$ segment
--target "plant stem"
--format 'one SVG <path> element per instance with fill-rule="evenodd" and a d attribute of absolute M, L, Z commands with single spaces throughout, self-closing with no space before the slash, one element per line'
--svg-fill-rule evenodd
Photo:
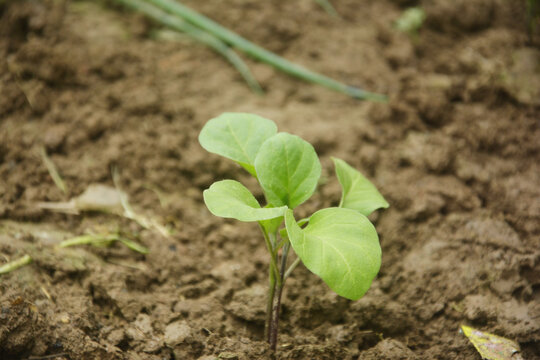
<path fill-rule="evenodd" d="M 245 62 L 225 43 L 214 36 L 201 30 L 177 17 L 168 14 L 158 8 L 140 0 L 115 0 L 142 13 L 156 21 L 162 24 L 178 31 L 183 32 L 190 36 L 194 39 L 210 47 L 224 57 L 234 66 L 244 79 L 248 85 L 255 93 L 261 94 L 264 92 L 255 78 L 254 78 Z"/>
<path fill-rule="evenodd" d="M 172 0 L 148 0 L 148 1 L 161 8 L 180 17 L 198 27 L 204 30 L 223 41 L 235 47 L 255 59 L 268 64 L 283 72 L 309 82 L 311 82 L 348 95 L 357 99 L 383 102 L 387 102 L 387 96 L 369 92 L 359 88 L 347 85 L 324 75 L 317 73 L 285 59 L 247 40 L 203 15 L 180 3 Z"/>
<path fill-rule="evenodd" d="M 275 353 L 277 346 L 277 338 L 278 334 L 279 318 L 281 303 L 281 299 L 283 287 L 283 282 L 275 287 L 277 292 L 276 294 L 272 313 L 273 313 L 270 329 L 270 336 L 269 343 L 271 351 Z"/>
<path fill-rule="evenodd" d="M 277 266 L 277 262 L 275 250 L 274 246 L 275 246 L 271 240 L 269 234 L 268 234 L 263 226 L 259 224 L 264 236 L 266 245 L 268 250 L 270 254 L 270 265 L 271 271 L 273 271 L 275 275 L 276 278 L 279 277 L 279 271 Z"/>
<path fill-rule="evenodd" d="M 41 147 L 40 151 L 42 159 L 53 181 L 58 188 L 65 194 L 67 194 L 67 188 L 55 165 L 51 159 L 49 157 L 46 151 L 45 147 Z"/>
<path fill-rule="evenodd" d="M 259 223 L 261 229 L 263 233 L 268 250 L 270 254 L 269 285 L 269 289 L 267 301 L 267 310 L 265 326 L 265 338 L 268 342 L 271 351 L 273 355 L 277 348 L 277 343 L 279 324 L 279 320 L 282 294 L 285 281 L 300 261 L 298 257 L 291 266 L 287 269 L 287 260 L 291 244 L 287 238 L 278 243 L 276 242 L 277 232 L 269 234 L 264 227 Z M 281 243 L 283 246 L 280 259 L 278 253 Z M 278 262 L 280 266 L 277 266 Z"/>
<path fill-rule="evenodd" d="M 290 247 L 290 242 L 288 242 L 283 246 L 283 250 L 281 260 L 280 275 L 282 284 L 284 281 L 284 275 L 285 275 L 287 259 Z"/>
<path fill-rule="evenodd" d="M 284 245 L 281 260 L 281 264 L 279 272 L 279 276 L 277 280 L 276 286 L 276 290 L 275 298 L 272 310 L 272 314 L 270 327 L 269 342 L 271 351 L 275 353 L 277 345 L 277 340 L 279 325 L 279 319 L 281 304 L 282 291 L 284 286 L 285 281 L 285 275 L 287 260 L 288 255 L 290 247 L 290 243 L 288 242 Z"/>
<path fill-rule="evenodd" d="M 269 270 L 269 289 L 267 303 L 267 309 L 265 327 L 265 337 L 268 343 L 269 341 L 270 343 L 271 325 L 272 321 L 273 305 L 275 293 L 276 283 L 275 273 L 271 267 Z"/>
<path fill-rule="evenodd" d="M 270 255 L 269 274 L 269 287 L 267 303 L 267 311 L 265 325 L 265 336 L 266 340 L 270 343 L 273 330 L 273 320 L 274 303 L 276 287 L 276 280 L 280 279 L 279 271 L 277 265 L 277 254 L 275 249 L 276 243 L 276 234 L 269 234 L 264 227 L 259 223 L 261 230 L 263 234 L 268 251 Z"/>
<path fill-rule="evenodd" d="M 287 270 L 284 275 L 284 281 L 289 277 L 292 272 L 297 266 L 300 263 L 301 259 L 299 257 L 295 259 L 295 260 Z"/>

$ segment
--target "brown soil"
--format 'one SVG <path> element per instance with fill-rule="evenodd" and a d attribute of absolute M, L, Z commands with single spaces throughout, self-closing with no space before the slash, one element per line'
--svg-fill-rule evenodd
<path fill-rule="evenodd" d="M 0 264 L 29 253 L 35 262 L 0 278 L 0 359 L 27 359 L 56 354 L 59 359 L 263 359 L 269 357 L 263 334 L 267 257 L 257 226 L 214 218 L 205 208 L 201 194 L 215 179 L 232 178 L 254 185 L 236 165 L 203 152 L 196 138 L 205 121 L 225 111 L 254 112 L 275 120 L 281 129 L 299 135 L 313 143 L 322 160 L 325 182 L 301 213 L 338 203 L 339 191 L 329 156 L 342 157 L 374 180 L 392 206 L 373 217 L 384 249 L 382 270 L 367 295 L 355 303 L 339 297 L 300 265 L 285 289 L 278 359 L 480 359 L 473 347 L 458 330 L 463 323 L 519 341 L 525 359 L 540 359 L 540 85 L 538 32 L 528 39 L 522 3 L 499 0 L 366 1 L 333 0 L 342 20 L 330 17 L 312 1 L 185 1 L 189 5 L 269 49 L 327 75 L 391 96 L 388 105 L 362 102 L 290 78 L 260 64 L 249 63 L 266 91 L 265 97 L 252 94 L 232 66 L 210 50 L 190 41 L 155 41 L 152 23 L 119 8 L 85 1 L 0 1 L 0 130 Z M 96 182 L 111 185 L 111 165 L 119 169 L 121 183 L 136 210 L 169 226 L 175 232 L 168 238 L 116 216 L 94 213 L 71 215 L 42 211 L 36 204 L 46 201 L 66 201 Z M 74 235 L 121 230 L 151 249 L 145 257 L 123 247 L 58 249 L 56 243 Z M 421 2 L 428 17 L 417 39 L 398 32 L 391 26 L 406 6 Z M 39 155 L 44 145 L 69 188 L 66 196 L 54 185 Z"/>

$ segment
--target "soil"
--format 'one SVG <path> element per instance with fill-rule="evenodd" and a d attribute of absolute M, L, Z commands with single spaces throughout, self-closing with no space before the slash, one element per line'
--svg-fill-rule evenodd
<path fill-rule="evenodd" d="M 34 263 L 0 277 L 0 359 L 264 359 L 270 357 L 263 335 L 268 258 L 257 226 L 212 217 L 203 204 L 201 192 L 217 179 L 236 178 L 255 190 L 254 182 L 237 165 L 207 153 L 198 145 L 197 134 L 208 119 L 227 111 L 253 112 L 274 120 L 281 130 L 297 134 L 314 144 L 323 164 L 323 181 L 314 197 L 299 210 L 299 216 L 339 202 L 340 191 L 329 156 L 341 157 L 371 178 L 392 206 L 372 216 L 384 251 L 381 272 L 364 298 L 354 302 L 341 298 L 301 265 L 296 269 L 285 288 L 278 352 L 278 359 L 481 359 L 459 329 L 462 323 L 518 341 L 525 359 L 540 359 L 540 35 L 527 33 L 525 7 L 517 0 L 332 1 L 342 18 L 332 18 L 313 1 L 184 1 L 190 6 L 282 56 L 340 80 L 389 95 L 389 104 L 363 102 L 291 78 L 261 64 L 246 60 L 267 93 L 263 96 L 253 95 L 240 76 L 221 56 L 189 39 L 164 40 L 159 28 L 140 16 L 106 2 L 52 0 L 0 1 L 0 265 L 29 253 Z M 96 183 L 112 186 L 111 166 L 119 170 L 119 182 L 136 211 L 167 226 L 173 234 L 166 236 L 121 217 L 97 212 L 66 214 L 43 210 L 38 203 L 68 201 Z M 149 248 L 149 255 L 141 255 L 123 246 L 58 248 L 59 241 L 86 233 L 110 233 L 120 231 Z M 400 33 L 392 25 L 405 8 L 418 3 L 428 15 L 417 36 Z M 40 154 L 44 147 L 69 188 L 65 195 L 53 182 Z"/>

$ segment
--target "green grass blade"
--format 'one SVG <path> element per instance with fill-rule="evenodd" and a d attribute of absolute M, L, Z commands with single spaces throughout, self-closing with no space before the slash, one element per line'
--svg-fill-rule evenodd
<path fill-rule="evenodd" d="M 0 275 L 6 274 L 15 270 L 32 262 L 32 258 L 28 255 L 24 255 L 24 256 L 16 260 L 14 260 L 5 264 L 1 266 L 0 267 Z"/>
<path fill-rule="evenodd" d="M 149 250 L 145 247 L 129 239 L 122 237 L 117 234 L 106 235 L 96 234 L 98 235 L 91 234 L 79 236 L 63 241 L 58 246 L 62 248 L 73 246 L 82 245 L 90 245 L 98 247 L 111 245 L 110 244 L 115 241 L 119 241 L 130 249 L 137 252 L 144 254 L 148 254 Z"/>
<path fill-rule="evenodd" d="M 386 102 L 388 98 L 384 95 L 369 92 L 362 89 L 347 85 L 324 75 L 317 73 L 285 59 L 249 41 L 201 14 L 182 4 L 171 0 L 147 0 L 160 7 L 168 12 L 172 13 L 197 26 L 223 41 L 237 48 L 255 59 L 268 64 L 283 72 L 309 82 L 315 83 L 328 88 L 348 95 L 358 99 Z"/>
<path fill-rule="evenodd" d="M 148 254 L 149 252 L 148 248 L 145 247 L 127 238 L 125 238 L 121 237 L 117 239 L 130 249 L 134 251 L 138 252 L 142 254 Z"/>
<path fill-rule="evenodd" d="M 329 0 L 316 0 L 314 1 L 318 4 L 330 15 L 337 18 L 341 18 L 340 16 L 333 6 Z"/>
<path fill-rule="evenodd" d="M 263 90 L 257 81 L 251 73 L 245 62 L 225 43 L 216 37 L 199 29 L 177 17 L 170 15 L 156 7 L 151 5 L 144 1 L 138 0 L 115 0 L 124 5 L 142 13 L 151 18 L 155 21 L 173 29 L 185 33 L 194 39 L 210 47 L 229 61 L 241 75 L 249 86 L 255 93 L 262 94 Z"/>
<path fill-rule="evenodd" d="M 85 235 L 75 237 L 62 241 L 58 246 L 62 248 L 73 246 L 84 245 L 103 246 L 109 244 L 114 241 L 119 239 L 117 235 L 96 235 L 91 234 Z"/>

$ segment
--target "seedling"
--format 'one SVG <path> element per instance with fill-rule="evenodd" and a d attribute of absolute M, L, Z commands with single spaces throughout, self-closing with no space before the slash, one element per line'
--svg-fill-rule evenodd
<path fill-rule="evenodd" d="M 207 151 L 226 157 L 236 162 L 257 179 L 264 193 L 266 204 L 263 208 L 248 189 L 236 180 L 224 180 L 216 182 L 204 191 L 204 201 L 211 213 L 217 216 L 248 222 L 258 222 L 270 256 L 269 275 L 269 286 L 265 332 L 272 351 L 276 349 L 282 290 L 286 280 L 300 261 L 312 272 L 320 277 L 336 293 L 348 299 L 357 300 L 365 294 L 379 270 L 381 262 L 381 251 L 376 230 L 366 216 L 375 210 L 389 206 L 381 194 L 362 174 L 340 159 L 333 159 L 338 179 L 342 187 L 342 196 L 339 206 L 320 210 L 307 218 L 296 221 L 293 210 L 311 197 L 315 190 L 321 174 L 321 166 L 317 155 L 312 145 L 297 136 L 282 132 L 278 133 L 274 122 L 256 115 L 241 113 L 226 113 L 207 122 L 199 136 L 199 142 Z M 292 248 L 298 258 L 288 266 L 287 259 Z"/>

